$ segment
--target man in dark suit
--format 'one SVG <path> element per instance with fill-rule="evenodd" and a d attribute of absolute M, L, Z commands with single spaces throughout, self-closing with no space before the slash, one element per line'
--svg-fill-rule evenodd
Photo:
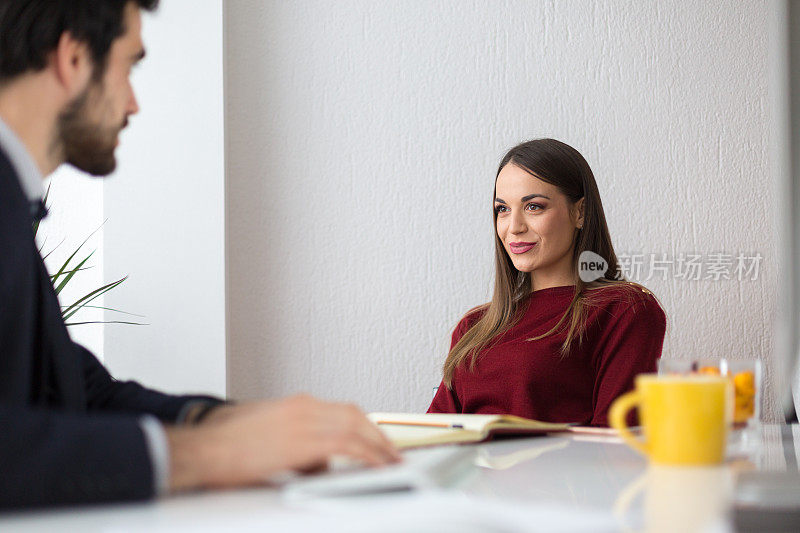
<path fill-rule="evenodd" d="M 41 203 L 42 179 L 65 162 L 96 176 L 108 175 L 116 166 L 114 154 L 119 132 L 138 108 L 129 79 L 130 68 L 143 57 L 140 9 L 154 9 L 158 0 L 0 0 L 0 508 L 139 499 L 185 489 L 258 484 L 279 471 L 314 468 L 339 453 L 376 465 L 397 460 L 396 451 L 356 407 L 322 402 L 309 397 L 232 405 L 207 396 L 168 396 L 133 383 L 115 381 L 92 353 L 70 341 L 49 276 L 35 245 L 30 222 L 46 214 Z"/>

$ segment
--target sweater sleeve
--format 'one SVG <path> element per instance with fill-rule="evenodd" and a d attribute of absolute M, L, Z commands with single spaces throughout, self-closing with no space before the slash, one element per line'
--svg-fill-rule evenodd
<path fill-rule="evenodd" d="M 427 413 L 460 413 L 462 412 L 460 403 L 454 391 L 447 388 L 444 382 L 442 381 L 439 386 L 432 402 L 427 411 Z"/>
<path fill-rule="evenodd" d="M 426 413 L 462 413 L 462 407 L 455 391 L 455 376 L 452 381 L 453 389 L 448 389 L 443 380 L 440 384 L 432 402 Z M 474 314 L 468 313 L 457 325 L 452 334 L 451 339 L 450 351 L 460 339 L 469 329 L 474 323 Z"/>
<path fill-rule="evenodd" d="M 609 321 L 604 327 L 594 358 L 595 376 L 593 395 L 593 414 L 590 425 L 595 426 L 608 426 L 607 414 L 610 406 L 616 398 L 634 388 L 634 379 L 639 373 L 655 372 L 658 358 L 660 357 L 666 329 L 666 316 L 653 295 L 648 294 L 631 302 L 620 303 L 616 306 Z M 631 415 L 627 422 L 632 425 L 636 424 L 636 416 Z"/>

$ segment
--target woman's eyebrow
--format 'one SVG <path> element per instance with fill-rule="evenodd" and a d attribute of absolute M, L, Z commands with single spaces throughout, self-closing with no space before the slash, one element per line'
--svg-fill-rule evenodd
<path fill-rule="evenodd" d="M 521 198 L 521 202 L 525 202 L 526 201 L 537 197 L 550 200 L 550 198 L 544 195 L 535 193 L 535 194 L 528 195 Z M 506 204 L 506 203 L 503 199 L 499 198 L 495 198 L 495 202 L 497 203 Z"/>
<path fill-rule="evenodd" d="M 521 198 L 521 201 L 524 202 L 531 199 L 538 197 L 549 200 L 550 198 L 544 195 L 540 194 L 531 194 Z"/>

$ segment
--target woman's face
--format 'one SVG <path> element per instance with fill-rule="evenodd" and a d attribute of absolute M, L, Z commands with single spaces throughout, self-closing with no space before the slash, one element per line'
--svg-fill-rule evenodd
<path fill-rule="evenodd" d="M 576 228 L 584 224 L 581 210 L 583 199 L 573 204 L 555 185 L 544 182 L 510 162 L 500 171 L 496 183 L 495 209 L 496 213 L 496 231 L 516 269 L 523 272 L 536 272 L 551 278 L 571 276 L 573 272 L 572 251 Z"/>

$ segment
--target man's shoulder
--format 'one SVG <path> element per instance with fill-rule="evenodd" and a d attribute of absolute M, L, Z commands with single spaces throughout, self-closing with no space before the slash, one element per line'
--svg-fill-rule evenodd
<path fill-rule="evenodd" d="M 7 217 L 24 215 L 27 211 L 27 203 L 20 185 L 17 173 L 0 145 L 0 222 L 5 223 Z"/>
<path fill-rule="evenodd" d="M 17 180 L 16 173 L 0 149 L 0 284 L 7 288 L 18 283 L 23 272 L 35 272 L 31 262 L 33 255 L 27 252 L 34 249 L 32 224 L 32 220 L 27 202 Z"/>

